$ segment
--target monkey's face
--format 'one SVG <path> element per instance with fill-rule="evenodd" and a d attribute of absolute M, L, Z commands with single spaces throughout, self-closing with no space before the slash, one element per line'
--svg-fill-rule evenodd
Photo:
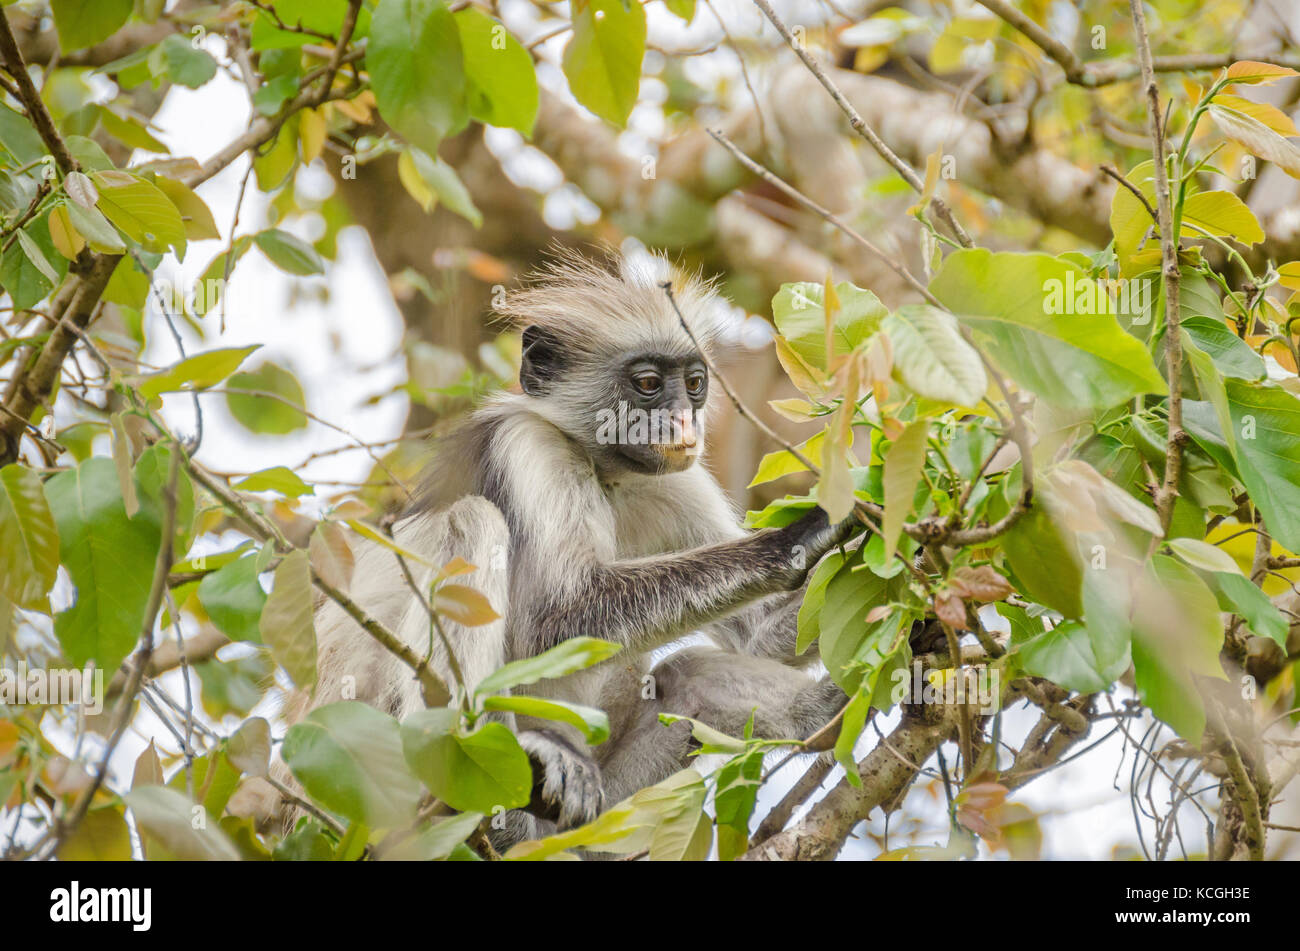
<path fill-rule="evenodd" d="M 538 400 L 547 418 L 584 448 L 601 474 L 608 477 L 630 472 L 647 475 L 668 474 L 689 468 L 704 449 L 704 415 L 709 385 L 707 367 L 695 349 L 655 346 L 600 354 L 580 353 L 536 327 L 525 329 L 520 384 L 526 394 Z"/>
<path fill-rule="evenodd" d="M 597 442 L 600 462 L 643 474 L 662 474 L 681 471 L 691 466 L 704 449 L 703 413 L 708 393 L 708 374 L 706 366 L 696 352 L 682 355 L 648 352 L 628 354 L 617 364 L 613 399 L 597 413 L 606 425 L 598 427 Z"/>

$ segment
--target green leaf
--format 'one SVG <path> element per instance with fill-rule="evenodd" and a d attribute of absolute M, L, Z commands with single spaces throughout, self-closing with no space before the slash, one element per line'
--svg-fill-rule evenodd
<path fill-rule="evenodd" d="M 1219 608 L 1241 617 L 1255 635 L 1270 638 L 1285 650 L 1289 631 L 1289 621 L 1262 590 L 1246 578 L 1238 570 L 1230 572 L 1215 572 L 1207 576 L 1208 585 L 1215 592 Z"/>
<path fill-rule="evenodd" d="M 1122 667 L 1117 663 L 1108 668 L 1098 662 L 1095 656 L 1089 631 L 1077 621 L 1067 620 L 1019 646 L 1018 653 L 1021 664 L 1028 673 L 1045 678 L 1066 688 L 1084 693 L 1091 693 L 1106 690 L 1128 665 L 1126 656 Z"/>
<path fill-rule="evenodd" d="M 441 0 L 382 0 L 375 12 L 366 60 L 379 111 L 390 125 L 408 141 L 435 155 L 442 140 L 466 127 L 468 120 L 467 87 L 460 36 L 455 19 Z"/>
<path fill-rule="evenodd" d="M 861 779 L 854 753 L 855 746 L 864 728 L 871 706 L 871 691 L 861 688 L 854 694 L 845 710 L 841 723 L 840 732 L 834 747 L 834 755 L 836 760 L 844 769 L 850 784 L 856 788 L 861 788 Z"/>
<path fill-rule="evenodd" d="M 107 106 L 99 106 L 99 119 L 104 131 L 114 138 L 133 149 L 142 149 L 149 152 L 162 154 L 168 151 L 167 146 L 153 135 L 144 123 L 134 117 L 120 115 Z"/>
<path fill-rule="evenodd" d="M 156 176 L 154 182 L 175 206 L 181 214 L 187 238 L 191 240 L 220 239 L 220 234 L 211 211 L 206 204 L 192 189 L 180 182 L 163 176 Z"/>
<path fill-rule="evenodd" d="M 1081 595 L 1082 574 L 1075 550 L 1043 505 L 1035 504 L 1001 539 L 1003 549 L 1021 591 L 1034 600 L 1058 611 L 1067 617 L 1077 618 L 1083 615 Z"/>
<path fill-rule="evenodd" d="M 763 749 L 756 748 L 731 759 L 720 768 L 717 774 L 717 789 L 714 802 L 719 857 L 720 861 L 731 861 L 748 850 L 749 823 L 756 803 L 762 775 Z"/>
<path fill-rule="evenodd" d="M 927 304 L 905 305 L 883 319 L 882 328 L 888 336 L 893 350 L 894 376 L 916 394 L 929 399 L 961 406 L 976 406 L 988 387 L 987 377 L 978 353 L 960 334 L 958 322 L 952 315 Z"/>
<path fill-rule="evenodd" d="M 620 651 L 621 645 L 611 641 L 588 637 L 575 637 L 535 656 L 508 663 L 483 679 L 474 689 L 475 695 L 480 696 L 496 693 L 518 686 L 530 685 L 540 680 L 559 678 L 602 662 Z"/>
<path fill-rule="evenodd" d="M 1156 555 L 1138 580 L 1134 596 L 1132 654 L 1138 695 L 1156 717 L 1169 724 L 1188 742 L 1199 743 L 1205 727 L 1205 714 L 1195 676 L 1224 679 L 1218 658 L 1224 639 L 1215 596 L 1197 575 L 1170 557 Z"/>
<path fill-rule="evenodd" d="M 275 680 L 274 665 L 265 649 L 253 653 L 228 660 L 215 659 L 195 664 L 194 669 L 199 676 L 201 687 L 200 698 L 205 712 L 217 720 L 228 715 L 245 716 L 260 703 Z"/>
<path fill-rule="evenodd" d="M 922 420 L 908 425 L 884 454 L 883 469 L 884 504 L 885 512 L 881 528 L 885 558 L 891 558 L 894 554 L 903 525 L 910 511 L 917 484 L 921 477 L 927 451 L 928 421 Z"/>
<path fill-rule="evenodd" d="M 39 474 L 16 464 L 0 467 L 0 596 L 22 608 L 44 612 L 49 610 L 47 595 L 56 578 L 59 561 L 59 538 Z"/>
<path fill-rule="evenodd" d="M 587 743 L 596 746 L 609 738 L 609 725 L 607 715 L 601 710 L 559 700 L 521 695 L 517 696 L 490 696 L 485 699 L 483 706 L 486 711 L 513 712 L 520 715 L 568 723 L 582 732 Z"/>
<path fill-rule="evenodd" d="M 1195 345 L 1209 355 L 1214 365 L 1222 375 L 1250 381 L 1262 380 L 1266 373 L 1265 365 L 1262 358 L 1243 340 L 1239 337 L 1220 320 L 1202 316 L 1183 316 L 1180 322 L 1181 329 L 1185 330 Z"/>
<path fill-rule="evenodd" d="M 293 235 L 280 229 L 272 228 L 257 233 L 252 237 L 255 243 L 277 267 L 289 274 L 303 276 L 323 273 L 324 265 L 319 255 L 310 245 Z"/>
<path fill-rule="evenodd" d="M 408 176 L 413 173 L 417 180 L 413 185 L 404 177 L 404 182 L 426 211 L 431 211 L 438 202 L 467 220 L 477 228 L 482 225 L 482 214 L 474 204 L 471 196 L 453 167 L 439 158 L 432 158 L 422 150 L 412 146 L 399 158 L 399 172 Z"/>
<path fill-rule="evenodd" d="M 456 847 L 462 843 L 472 834 L 484 817 L 480 812 L 465 812 L 445 818 L 425 830 L 413 839 L 402 842 L 383 856 L 385 860 L 404 861 L 440 861 L 448 858 Z"/>
<path fill-rule="evenodd" d="M 245 721 L 230 738 L 227 745 L 226 756 L 231 765 L 242 773 L 253 776 L 267 776 L 271 747 L 270 725 L 263 717 L 254 717 Z"/>
<path fill-rule="evenodd" d="M 231 764 L 223 751 L 219 749 L 197 757 L 193 760 L 193 796 L 196 804 L 201 805 L 214 823 L 221 817 L 230 798 L 239 784 L 241 777 L 240 772 Z M 166 787 L 179 793 L 188 794 L 189 781 L 183 768 L 175 772 Z"/>
<path fill-rule="evenodd" d="M 65 206 L 72 224 L 87 241 L 92 250 L 104 253 L 120 253 L 125 251 L 125 245 L 117 231 L 97 208 L 84 208 L 74 202 Z"/>
<path fill-rule="evenodd" d="M 515 129 L 527 137 L 531 137 L 538 108 L 539 95 L 532 56 L 502 25 L 473 6 L 455 12 L 454 17 L 459 31 L 465 73 L 467 78 L 467 99 L 470 115 L 481 122 L 499 127 Z"/>
<path fill-rule="evenodd" d="M 140 637 L 161 534 L 161 516 L 156 500 L 141 492 L 141 509 L 133 519 L 127 517 L 114 464 L 106 457 L 95 457 L 49 479 L 44 489 L 59 532 L 62 562 L 76 588 L 75 604 L 55 618 L 55 633 L 70 663 L 80 668 L 93 659 L 99 669 L 115 671 Z"/>
<path fill-rule="evenodd" d="M 1264 240 L 1265 234 L 1254 214 L 1246 204 L 1235 194 L 1225 191 L 1209 191 L 1190 195 L 1185 199 L 1182 220 L 1184 225 L 1194 225 L 1203 231 L 1218 237 L 1229 237 L 1249 247 Z M 1188 237 L 1198 237 L 1196 231 L 1188 228 Z"/>
<path fill-rule="evenodd" d="M 57 255 L 43 219 L 39 219 L 17 232 L 29 240 L 17 240 L 12 243 L 0 261 L 0 286 L 9 293 L 14 309 L 25 309 L 34 306 L 50 293 L 55 283 L 48 275 L 51 266 L 48 255 L 55 255 L 58 262 L 63 262 L 62 257 Z M 38 265 L 29 253 L 30 241 L 40 249 L 42 265 Z"/>
<path fill-rule="evenodd" d="M 646 37 L 646 18 L 644 9 L 639 2 L 623 3 L 619 0 L 570 0 L 572 36 L 563 53 L 562 68 L 574 97 L 591 112 L 619 127 L 623 127 L 637 101 Z"/>
<path fill-rule="evenodd" d="M 60 862 L 77 861 L 106 861 L 123 862 L 132 860 L 131 836 L 122 807 L 118 805 L 109 805 L 89 810 L 82 821 L 58 847 L 57 856 Z"/>
<path fill-rule="evenodd" d="M 818 623 L 820 654 L 830 676 L 849 696 L 855 693 L 867 675 L 880 671 L 896 650 L 899 630 L 906 612 L 896 611 L 871 623 L 866 623 L 866 615 L 873 607 L 899 600 L 903 587 L 902 578 L 884 579 L 869 571 L 853 571 L 858 561 L 854 559 L 841 567 L 827 585 Z"/>
<path fill-rule="evenodd" d="M 214 820 L 197 825 L 194 821 L 196 806 L 184 795 L 174 789 L 155 785 L 147 785 L 131 791 L 124 798 L 140 831 L 150 858 L 168 858 L 178 860 L 237 861 L 240 855 Z"/>
<path fill-rule="evenodd" d="M 45 256 L 44 252 L 26 230 L 21 229 L 16 232 L 18 243 L 29 260 L 49 282 L 52 287 L 60 278 L 58 273 Z"/>
<path fill-rule="evenodd" d="M 807 583 L 803 600 L 797 615 L 797 633 L 796 656 L 800 655 L 819 637 L 821 614 L 824 605 L 827 587 L 844 563 L 845 557 L 837 548 L 826 555 L 817 565 Z"/>
<path fill-rule="evenodd" d="M 1094 283 L 1076 266 L 1045 254 L 995 253 L 980 249 L 958 251 L 948 256 L 930 288 L 974 333 L 978 345 L 1019 385 L 1062 407 L 1106 409 L 1142 394 L 1164 394 L 1167 388 L 1143 343 L 1123 331 L 1112 314 L 1072 313 L 1079 298 L 1096 303 L 1101 299 Z M 1080 294 L 1085 285 L 1094 285 Z"/>
<path fill-rule="evenodd" d="M 1192 567 L 1212 572 L 1223 572 L 1240 574 L 1240 570 L 1233 558 L 1222 549 L 1209 543 L 1191 538 L 1176 538 L 1168 541 L 1168 547 L 1186 563 Z"/>
<path fill-rule="evenodd" d="M 779 449 L 764 455 L 760 462 L 748 488 L 767 483 L 791 474 L 808 471 L 806 466 L 792 453 L 785 449 Z M 822 466 L 825 442 L 828 434 L 824 429 L 795 447 L 802 455 L 819 468 Z"/>
<path fill-rule="evenodd" d="M 237 373 L 229 379 L 226 388 L 226 404 L 232 416 L 249 430 L 261 434 L 282 435 L 307 426 L 307 418 L 299 407 L 304 405 L 305 398 L 301 385 L 289 371 L 268 361 L 253 371 Z"/>
<path fill-rule="evenodd" d="M 272 192 L 286 183 L 296 166 L 299 158 L 298 146 L 300 117 L 296 114 L 283 124 L 270 146 L 257 151 L 253 160 L 254 174 L 258 187 L 265 192 Z"/>
<path fill-rule="evenodd" d="M 314 692 L 317 679 L 317 645 L 313 619 L 313 591 L 308 554 L 299 548 L 287 555 L 275 570 L 273 588 L 263 607 L 259 623 L 260 638 L 270 649 L 273 657 L 288 674 L 296 686 Z"/>
<path fill-rule="evenodd" d="M 263 116 L 273 116 L 277 114 L 285 103 L 297 93 L 299 88 L 299 78 L 294 75 L 281 75 L 271 79 L 259 87 L 253 98 L 254 109 Z"/>
<path fill-rule="evenodd" d="M 179 257 L 183 258 L 186 246 L 185 225 L 178 210 L 161 190 L 151 183 L 127 173 L 110 170 L 90 173 L 90 177 L 100 194 L 97 207 L 121 232 L 150 251 L 161 252 L 172 246 Z"/>
<path fill-rule="evenodd" d="M 212 79 L 217 73 L 217 61 L 204 49 L 195 47 L 186 37 L 176 34 L 170 34 L 150 52 L 148 63 L 155 76 L 164 77 L 170 82 L 193 89 L 197 89 Z"/>
<path fill-rule="evenodd" d="M 290 27 L 301 26 L 305 29 L 337 37 L 348 4 L 347 0 L 277 0 L 273 5 L 280 20 Z M 254 17 L 251 33 L 251 46 L 256 50 L 290 49 L 310 44 L 318 44 L 322 41 L 312 34 L 280 29 L 274 18 L 263 10 Z M 363 4 L 359 10 L 353 36 L 354 41 L 364 38 L 372 31 L 370 4 Z"/>
<path fill-rule="evenodd" d="M 247 347 L 214 349 L 185 358 L 165 370 L 139 378 L 136 384 L 140 393 L 146 400 L 150 400 L 165 392 L 203 390 L 220 383 L 232 375 L 247 357 L 261 346 L 253 345 Z"/>
<path fill-rule="evenodd" d="M 16 160 L 11 167 L 32 163 L 47 153 L 44 144 L 34 127 L 26 117 L 5 104 L 0 104 L 0 145 Z"/>
<path fill-rule="evenodd" d="M 658 719 L 662 725 L 670 726 L 679 722 L 688 722 L 691 726 L 691 735 L 700 745 L 698 751 L 701 755 L 742 753 L 749 749 L 749 744 L 746 740 L 723 732 L 702 721 L 689 717 L 665 713 L 660 713 Z"/>
<path fill-rule="evenodd" d="M 826 370 L 826 323 L 824 305 L 825 285 L 810 282 L 784 283 L 772 300 L 773 319 L 778 329 L 798 355 L 811 365 Z M 832 356 L 844 356 L 869 339 L 888 312 L 877 296 L 848 282 L 840 282 L 833 287 L 840 306 L 835 312 L 831 333 Z"/>
<path fill-rule="evenodd" d="M 251 492 L 273 491 L 290 498 L 296 498 L 314 494 L 314 487 L 306 483 L 296 473 L 284 466 L 276 466 L 253 473 L 233 485 L 232 488 L 242 491 Z"/>
<path fill-rule="evenodd" d="M 59 38 L 60 46 L 65 53 L 94 45 L 107 38 L 121 27 L 128 19 L 133 9 L 133 0 L 51 0 L 50 4 Z"/>
<path fill-rule="evenodd" d="M 696 9 L 696 0 L 665 0 L 665 5 L 670 12 L 684 21 L 689 24 L 693 19 Z"/>
<path fill-rule="evenodd" d="M 234 561 L 205 576 L 200 582 L 196 592 L 200 603 L 215 626 L 231 640 L 262 643 L 260 621 L 267 597 L 258 580 L 258 558 L 246 557 Z"/>
<path fill-rule="evenodd" d="M 393 718 L 365 704 L 353 700 L 322 706 L 310 712 L 305 720 L 289 728 L 282 745 L 282 758 L 313 801 L 354 823 L 362 823 L 371 828 L 391 828 L 408 823 L 413 817 L 420 797 L 419 785 L 406 766 L 398 724 Z"/>
<path fill-rule="evenodd" d="M 1300 551 L 1300 400 L 1280 387 L 1269 384 L 1256 384 L 1227 377 L 1224 381 L 1232 423 L 1230 447 L 1237 471 L 1254 504 L 1258 506 L 1273 537 L 1290 551 Z M 1211 456 L 1215 456 L 1214 442 L 1225 444 L 1223 429 L 1209 403 L 1185 401 L 1185 420 L 1188 430 Z"/>
<path fill-rule="evenodd" d="M 533 786 L 532 768 L 528 756 L 509 729 L 499 722 L 484 722 L 471 732 L 460 732 L 458 728 L 460 713 L 455 710 L 440 708 L 420 711 L 407 718 L 401 725 L 401 744 L 407 763 L 434 796 L 456 809 L 492 814 L 500 807 L 517 808 L 528 804 Z"/>

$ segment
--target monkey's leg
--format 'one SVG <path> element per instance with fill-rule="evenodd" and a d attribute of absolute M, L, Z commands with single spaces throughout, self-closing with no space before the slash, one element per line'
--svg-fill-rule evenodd
<path fill-rule="evenodd" d="M 602 760 L 606 801 L 614 804 L 642 787 L 656 783 L 687 765 L 691 744 L 689 724 L 661 725 L 657 719 L 661 712 L 691 717 L 739 738 L 752 714 L 755 737 L 805 739 L 831 720 L 848 699 L 842 690 L 828 678 L 817 680 L 803 672 L 772 659 L 735 654 L 708 647 L 681 649 L 654 668 L 655 699 L 646 700 L 636 724 Z"/>
<path fill-rule="evenodd" d="M 806 591 L 806 584 L 798 590 L 771 595 L 758 600 L 741 611 L 710 626 L 707 633 L 725 650 L 741 654 L 770 659 L 796 667 L 803 667 L 816 661 L 819 656 L 815 643 L 810 645 L 801 653 L 796 653 L 798 616 Z"/>

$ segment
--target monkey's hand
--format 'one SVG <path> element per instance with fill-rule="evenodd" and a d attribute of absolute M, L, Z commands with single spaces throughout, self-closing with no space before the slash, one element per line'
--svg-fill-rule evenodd
<path fill-rule="evenodd" d="M 853 515 L 832 526 L 825 511 L 818 506 L 780 531 L 784 535 L 790 551 L 790 575 L 787 581 L 787 589 L 794 590 L 803 584 L 809 572 L 825 554 L 848 539 L 860 524 Z"/>
<path fill-rule="evenodd" d="M 603 793 L 600 769 L 593 759 L 554 731 L 542 729 L 521 732 L 518 736 L 519 743 L 527 753 L 533 766 L 534 784 L 532 799 L 526 810 L 539 818 L 555 821 L 561 831 L 593 820 L 603 809 Z"/>

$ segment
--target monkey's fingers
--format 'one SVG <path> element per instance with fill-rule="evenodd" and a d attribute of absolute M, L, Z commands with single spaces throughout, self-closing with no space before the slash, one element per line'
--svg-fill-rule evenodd
<path fill-rule="evenodd" d="M 534 730 L 521 733 L 518 738 L 533 764 L 534 780 L 533 797 L 526 810 L 539 818 L 555 821 L 560 831 L 584 824 L 594 819 L 603 810 L 603 789 L 599 767 L 588 755 L 572 746 L 558 734 L 548 730 Z"/>

